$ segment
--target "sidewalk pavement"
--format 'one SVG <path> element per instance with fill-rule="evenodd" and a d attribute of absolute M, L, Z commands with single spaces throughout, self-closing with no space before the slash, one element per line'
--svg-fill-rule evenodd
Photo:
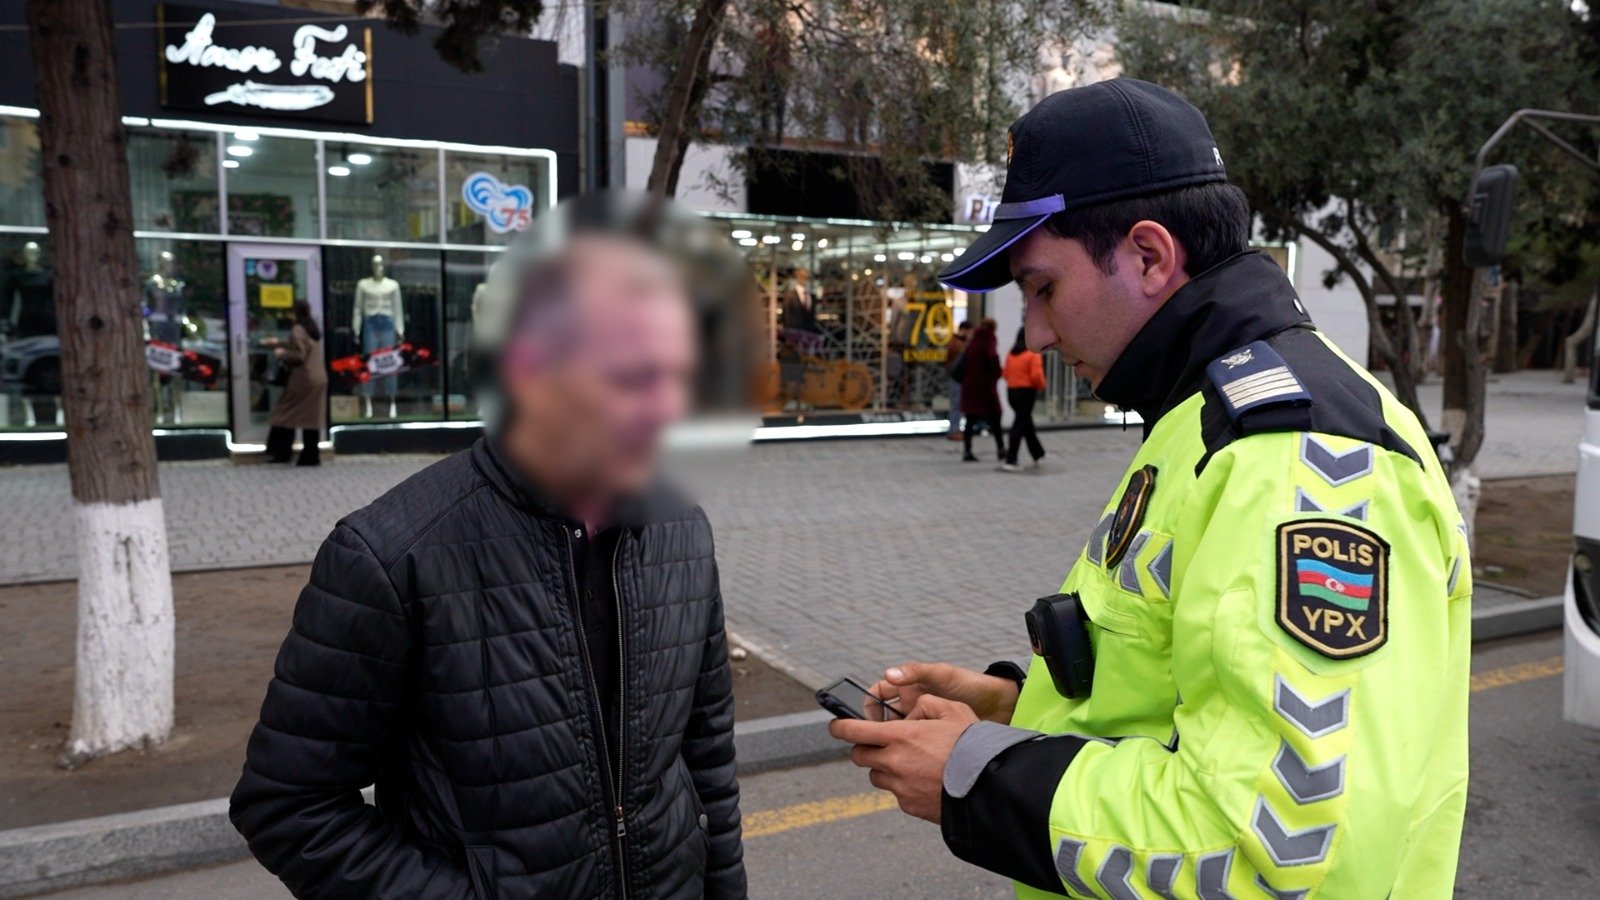
<path fill-rule="evenodd" d="M 977 665 L 1027 652 L 1020 616 L 1033 599 L 1056 590 L 1139 439 L 1137 428 L 1046 432 L 1047 460 L 1042 472 L 995 473 L 990 442 L 978 443 L 984 462 L 962 464 L 959 445 L 939 438 L 791 443 L 756 447 L 719 466 L 716 479 L 698 491 L 716 529 L 729 627 L 753 649 L 812 686 L 843 674 L 874 676 L 883 666 L 915 657 Z M 161 478 L 174 569 L 187 570 L 308 562 L 336 520 L 434 460 L 423 456 L 361 456 L 338 459 L 316 470 L 212 462 L 162 464 Z M 1559 386 L 1553 373 L 1536 372 L 1501 378 L 1491 385 L 1489 435 L 1478 467 L 1485 478 L 1573 472 L 1582 424 L 1582 385 Z M 0 504 L 7 529 L 0 541 L 0 584 L 72 578 L 76 564 L 65 466 L 0 468 Z M 1479 593 L 1479 606 L 1498 601 L 1487 589 Z M 1436 409 L 1437 384 L 1423 394 Z"/>

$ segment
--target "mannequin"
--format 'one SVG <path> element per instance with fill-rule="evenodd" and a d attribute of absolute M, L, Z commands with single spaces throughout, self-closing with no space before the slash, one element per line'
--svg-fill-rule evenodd
<path fill-rule="evenodd" d="M 386 263 L 383 255 L 375 254 L 371 259 L 371 275 L 358 281 L 355 290 L 352 332 L 359 336 L 363 353 L 396 347 L 403 341 L 404 327 L 403 306 L 400 285 L 386 274 Z M 397 416 L 396 380 L 393 375 L 370 380 L 362 388 L 364 417 L 371 418 L 373 414 L 372 396 L 377 393 L 389 398 L 389 418 Z"/>
<path fill-rule="evenodd" d="M 42 264 L 42 250 L 38 242 L 28 241 L 23 245 L 21 253 L 21 267 L 5 283 L 0 299 L 12 339 L 56 334 L 56 320 L 50 273 Z"/>
<path fill-rule="evenodd" d="M 175 256 L 169 251 L 161 251 L 157 258 L 157 270 L 143 283 L 143 295 L 148 339 L 181 348 L 187 300 L 187 287 L 184 281 L 175 275 Z M 182 393 L 178 378 L 168 373 L 152 372 L 152 383 L 157 422 L 169 419 L 174 423 L 182 422 Z"/>

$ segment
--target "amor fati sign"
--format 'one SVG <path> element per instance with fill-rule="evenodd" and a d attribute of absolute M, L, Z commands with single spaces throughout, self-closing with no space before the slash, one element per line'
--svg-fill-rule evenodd
<path fill-rule="evenodd" d="M 164 3 L 159 10 L 159 81 L 162 106 L 173 109 L 258 115 L 320 121 L 371 123 L 373 114 L 372 35 L 370 26 L 335 20 L 322 24 L 308 23 L 301 18 L 279 25 L 252 18 L 233 25 L 210 10 Z"/>

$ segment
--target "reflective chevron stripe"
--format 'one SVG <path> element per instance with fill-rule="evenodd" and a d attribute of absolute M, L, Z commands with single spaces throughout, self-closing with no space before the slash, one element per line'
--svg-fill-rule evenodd
<path fill-rule="evenodd" d="M 1298 831 L 1290 831 L 1278 818 L 1264 798 L 1258 796 L 1251 824 L 1252 829 L 1275 864 L 1281 867 L 1307 865 L 1319 862 L 1326 858 L 1336 827 L 1332 824 L 1313 827 Z"/>
<path fill-rule="evenodd" d="M 1199 900 L 1237 900 L 1227 889 L 1228 881 L 1235 850 L 1229 849 L 1202 856 L 1197 860 L 1196 889 Z"/>
<path fill-rule="evenodd" d="M 1293 749 L 1287 741 L 1283 741 L 1271 767 L 1294 801 L 1302 805 L 1338 796 L 1344 789 L 1345 756 L 1341 756 L 1331 762 L 1315 767 L 1309 766 Z"/>
<path fill-rule="evenodd" d="M 1067 886 L 1085 896 L 1096 897 L 1095 893 L 1082 879 L 1077 870 L 1078 863 L 1085 846 L 1083 842 L 1064 837 L 1060 842 L 1055 859 L 1056 869 Z"/>
<path fill-rule="evenodd" d="M 1096 876 L 1097 882 L 1112 900 L 1140 900 L 1137 891 L 1132 887 L 1131 878 L 1133 863 L 1131 851 L 1127 847 L 1115 846 L 1107 854 Z"/>
<path fill-rule="evenodd" d="M 1301 695 L 1280 675 L 1275 675 L 1274 708 L 1279 715 L 1309 737 L 1318 738 L 1341 728 L 1347 723 L 1349 690 L 1345 689 L 1315 702 L 1309 701 Z"/>
<path fill-rule="evenodd" d="M 1329 485 L 1337 487 L 1369 474 L 1373 469 L 1374 450 L 1371 445 L 1363 443 L 1342 452 L 1335 451 L 1310 432 L 1301 435 L 1300 459 L 1309 468 L 1325 480 Z"/>
<path fill-rule="evenodd" d="M 1181 854 L 1153 854 L 1148 858 L 1146 880 L 1152 892 L 1164 900 L 1178 900 L 1175 887 L 1184 858 Z"/>

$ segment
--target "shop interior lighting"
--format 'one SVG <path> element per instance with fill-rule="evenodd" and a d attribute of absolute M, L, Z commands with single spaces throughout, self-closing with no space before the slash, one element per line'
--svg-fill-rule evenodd
<path fill-rule="evenodd" d="M 248 142 L 253 142 L 258 140 L 260 136 L 258 132 L 247 130 L 241 130 L 234 133 L 234 138 L 239 141 Z"/>
<path fill-rule="evenodd" d="M 362 152 L 356 152 L 348 154 L 347 162 L 357 165 L 366 165 L 372 163 L 372 155 Z"/>
<path fill-rule="evenodd" d="M 748 236 L 743 238 L 739 239 L 739 244 L 742 246 L 756 246 L 759 242 L 753 237 Z"/>
<path fill-rule="evenodd" d="M 796 241 L 803 241 L 807 238 L 805 234 L 796 232 L 791 234 L 791 240 Z"/>
<path fill-rule="evenodd" d="M 916 258 L 916 254 L 908 251 L 903 251 L 897 254 L 898 259 L 902 261 L 909 261 Z"/>
<path fill-rule="evenodd" d="M 236 144 L 228 146 L 226 150 L 227 154 L 237 157 L 248 157 L 252 155 L 254 151 L 252 147 Z"/>
<path fill-rule="evenodd" d="M 873 255 L 873 260 L 876 262 L 886 262 L 887 258 L 886 254 L 881 253 Z"/>
<path fill-rule="evenodd" d="M 954 254 L 949 252 L 941 254 L 940 259 L 944 262 L 950 262 L 954 260 Z"/>
<path fill-rule="evenodd" d="M 805 245 L 802 240 L 794 240 L 791 245 L 791 250 L 798 252 L 803 250 Z"/>
<path fill-rule="evenodd" d="M 865 268 L 863 274 L 864 274 L 869 276 L 873 274 L 873 270 L 870 268 Z"/>
<path fill-rule="evenodd" d="M 239 168 L 240 164 L 238 160 L 230 159 L 225 159 L 222 164 L 224 168 L 231 169 Z"/>
<path fill-rule="evenodd" d="M 731 236 L 733 239 L 742 241 L 752 237 L 752 232 L 746 229 L 736 229 L 731 232 Z"/>
<path fill-rule="evenodd" d="M 337 177 L 345 177 L 351 174 L 351 170 L 348 166 L 341 164 L 329 165 L 327 171 L 329 175 Z"/>
<path fill-rule="evenodd" d="M 965 247 L 956 247 L 953 252 L 955 256 L 959 256 L 964 253 Z"/>
<path fill-rule="evenodd" d="M 819 238 L 816 245 L 820 249 L 826 249 L 829 245 L 829 240 L 826 238 Z"/>
<path fill-rule="evenodd" d="M 780 240 L 779 236 L 774 234 L 764 235 L 761 241 L 765 244 L 777 244 Z"/>
<path fill-rule="evenodd" d="M 933 258 L 931 255 L 924 255 L 919 258 L 920 262 L 925 264 L 931 262 Z"/>

